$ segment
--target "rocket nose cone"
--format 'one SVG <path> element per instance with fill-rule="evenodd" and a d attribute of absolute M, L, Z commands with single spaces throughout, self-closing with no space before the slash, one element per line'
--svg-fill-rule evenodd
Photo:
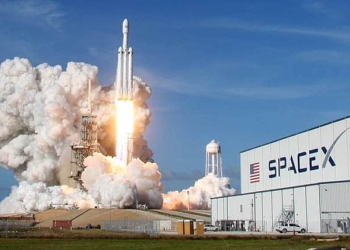
<path fill-rule="evenodd" d="M 123 22 L 123 33 L 127 33 L 128 31 L 128 21 L 126 18 Z"/>

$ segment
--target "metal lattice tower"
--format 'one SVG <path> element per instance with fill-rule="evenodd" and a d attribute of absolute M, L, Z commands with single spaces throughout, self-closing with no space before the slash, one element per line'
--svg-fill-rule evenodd
<path fill-rule="evenodd" d="M 84 161 L 88 156 L 92 156 L 94 152 L 99 152 L 97 140 L 97 115 L 83 115 L 81 125 L 81 141 L 78 143 L 74 143 L 71 145 L 72 153 L 71 159 L 72 167 L 71 177 L 76 181 L 78 188 L 85 189 L 82 184 L 81 175 L 85 168 Z"/>
<path fill-rule="evenodd" d="M 212 140 L 206 147 L 206 162 L 205 175 L 209 175 L 207 174 L 212 173 L 218 177 L 222 177 L 222 165 L 221 148 L 220 144 L 214 140 Z"/>
<path fill-rule="evenodd" d="M 77 185 L 77 187 L 83 190 L 86 190 L 82 184 L 81 175 L 85 168 L 84 161 L 88 156 L 92 156 L 96 152 L 100 152 L 97 141 L 97 116 L 91 114 L 91 110 L 92 110 L 91 106 L 92 101 L 91 92 L 91 82 L 89 79 L 88 86 L 88 115 L 82 115 L 80 137 L 80 143 L 73 143 L 71 146 L 72 151 L 71 152 L 71 160 L 72 168 L 70 178 L 74 179 Z"/>

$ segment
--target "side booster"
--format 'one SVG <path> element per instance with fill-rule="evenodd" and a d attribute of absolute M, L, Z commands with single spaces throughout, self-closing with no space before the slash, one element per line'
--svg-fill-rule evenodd
<path fill-rule="evenodd" d="M 118 100 L 133 100 L 133 54 L 132 47 L 128 48 L 128 21 L 126 18 L 123 22 L 122 32 L 123 30 L 123 46 L 118 48 L 118 57 L 117 72 L 115 84 L 114 83 L 115 89 L 115 98 Z"/>

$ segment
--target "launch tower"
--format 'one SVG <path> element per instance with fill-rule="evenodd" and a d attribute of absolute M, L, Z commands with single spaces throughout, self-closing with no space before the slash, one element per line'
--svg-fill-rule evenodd
<path fill-rule="evenodd" d="M 84 162 L 85 158 L 92 155 L 96 152 L 99 152 L 99 149 L 97 141 L 97 116 L 91 114 L 91 84 L 89 79 L 88 96 L 88 115 L 82 115 L 80 136 L 81 138 L 79 143 L 75 143 L 71 144 L 72 153 L 71 157 L 72 169 L 70 177 L 74 179 L 77 184 L 77 188 L 85 190 L 82 184 L 81 175 L 85 168 Z"/>
<path fill-rule="evenodd" d="M 221 148 L 220 144 L 214 140 L 212 140 L 206 147 L 206 160 L 205 175 L 209 175 L 207 174 L 212 173 L 218 177 L 222 177 L 222 165 Z"/>

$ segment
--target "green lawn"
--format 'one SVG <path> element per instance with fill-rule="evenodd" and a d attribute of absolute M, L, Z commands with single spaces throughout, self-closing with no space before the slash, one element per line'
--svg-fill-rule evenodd
<path fill-rule="evenodd" d="M 350 235 L 343 235 L 339 237 L 337 241 L 320 241 L 316 239 L 333 239 L 337 236 L 331 235 L 320 235 L 314 236 L 301 234 L 295 235 L 290 234 L 258 235 L 242 234 L 228 235 L 217 233 L 198 235 L 189 235 L 185 236 L 174 233 L 156 235 L 158 238 L 153 238 L 145 233 L 125 232 L 114 232 L 97 229 L 63 230 L 43 228 L 32 228 L 27 230 L 15 231 L 17 230 L 0 231 L 0 249 L 20 249 L 31 250 L 29 249 L 61 250 L 68 249 L 77 250 L 104 249 L 102 250 L 115 249 L 178 249 L 182 250 L 191 249 L 206 250 L 225 249 L 252 250 L 256 249 L 263 250 L 265 249 L 302 250 L 313 248 L 341 247 L 350 249 Z"/>
<path fill-rule="evenodd" d="M 183 250 L 190 249 L 196 249 L 200 250 L 207 249 L 213 250 L 218 249 L 237 249 L 241 250 L 268 249 L 291 249 L 296 250 L 301 249 L 305 250 L 311 248 L 340 247 L 350 248 L 350 239 L 345 239 L 334 242 L 320 242 L 308 239 L 299 238 L 269 239 L 245 238 L 232 238 L 226 237 L 209 239 L 203 238 L 187 238 L 179 237 L 173 238 L 169 237 L 161 238 L 137 239 L 126 239 L 122 238 L 108 239 L 90 239 L 86 238 L 78 239 L 76 238 L 72 239 L 28 238 L 0 238 L 0 249 L 36 249 L 55 250 L 70 249 L 74 250 L 101 249 L 105 250 L 112 249 L 179 249 Z"/>

